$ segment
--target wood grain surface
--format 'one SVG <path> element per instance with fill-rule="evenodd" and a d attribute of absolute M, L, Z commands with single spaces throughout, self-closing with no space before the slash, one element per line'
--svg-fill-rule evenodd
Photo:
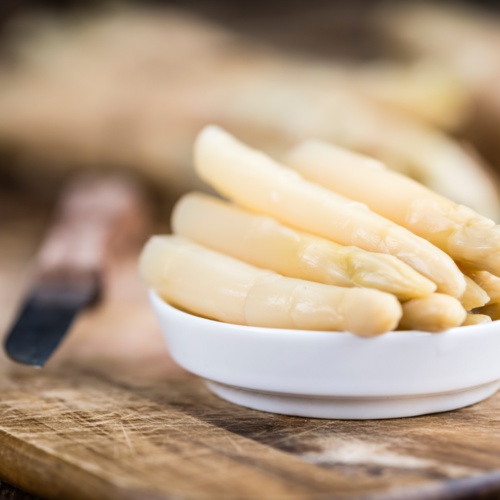
<path fill-rule="evenodd" d="M 0 358 L 0 478 L 38 497 L 51 499 L 112 500 L 147 499 L 203 500 L 410 499 L 500 498 L 500 395 L 463 410 L 422 417 L 380 421 L 338 421 L 298 418 L 264 413 L 232 405 L 211 394 L 200 380 L 178 367 L 169 356 L 135 270 L 134 254 L 118 259 L 110 274 L 106 302 L 82 316 L 59 351 L 43 370 L 29 369 Z M 30 272 L 29 261 L 48 221 L 48 208 L 7 193 L 0 193 L 0 327 L 4 332 L 14 316 L 17 305 L 29 282 Z M 31 498 L 3 483 L 0 487 L 0 499 L 20 500 Z"/>

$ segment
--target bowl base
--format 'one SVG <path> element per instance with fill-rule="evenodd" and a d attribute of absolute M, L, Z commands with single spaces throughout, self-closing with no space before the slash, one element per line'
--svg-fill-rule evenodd
<path fill-rule="evenodd" d="M 294 395 L 246 389 L 232 386 L 212 381 L 205 380 L 207 387 L 214 393 L 223 399 L 242 406 L 266 412 L 295 416 L 328 419 L 337 419 L 358 420 L 399 418 L 448 411 L 471 405 L 492 396 L 500 387 L 500 380 L 458 391 L 411 396 L 393 397 L 338 397 Z"/>

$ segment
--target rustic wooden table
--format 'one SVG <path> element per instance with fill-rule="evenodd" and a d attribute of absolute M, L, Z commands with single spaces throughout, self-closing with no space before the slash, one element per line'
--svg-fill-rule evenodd
<path fill-rule="evenodd" d="M 2 357 L 0 363 L 0 477 L 6 481 L 0 487 L 0 499 L 22 500 L 32 497 L 8 485 L 14 485 L 38 497 L 53 499 L 110 500 L 155 499 L 200 500 L 239 499 L 243 500 L 366 499 L 500 498 L 500 395 L 463 410 L 423 417 L 381 421 L 335 421 L 297 418 L 263 413 L 232 405 L 209 393 L 200 380 L 182 370 L 169 357 L 135 271 L 135 255 L 115 261 L 109 280 L 109 295 L 103 304 L 80 318 L 63 346 L 42 371 L 16 365 Z M 29 280 L 29 260 L 47 222 L 47 209 L 17 196 L 0 193 L 0 329 L 6 331 Z"/>

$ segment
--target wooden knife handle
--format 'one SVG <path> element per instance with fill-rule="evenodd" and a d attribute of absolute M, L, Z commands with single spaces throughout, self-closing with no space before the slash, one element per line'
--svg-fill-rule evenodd
<path fill-rule="evenodd" d="M 84 175 L 74 179 L 65 189 L 56 210 L 55 219 L 42 245 L 37 258 L 37 269 L 41 280 L 47 282 L 80 279 L 89 279 L 89 276 L 100 279 L 106 266 L 106 262 L 111 252 L 123 252 L 135 245 L 145 236 L 147 228 L 147 207 L 142 193 L 138 185 L 127 177 L 115 175 Z"/>

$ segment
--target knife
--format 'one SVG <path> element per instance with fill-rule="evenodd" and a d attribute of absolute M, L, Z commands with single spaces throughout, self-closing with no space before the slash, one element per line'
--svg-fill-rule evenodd
<path fill-rule="evenodd" d="M 108 260 L 112 255 L 138 244 L 145 234 L 147 215 L 147 209 L 140 187 L 129 178 L 116 175 L 83 175 L 74 179 L 64 189 L 56 210 L 54 221 L 43 242 L 35 260 L 35 278 L 34 283 L 4 343 L 5 352 L 15 361 L 36 367 L 42 367 L 55 350 L 69 329 L 76 316 L 84 309 L 99 301 L 103 293 L 104 278 Z"/>

